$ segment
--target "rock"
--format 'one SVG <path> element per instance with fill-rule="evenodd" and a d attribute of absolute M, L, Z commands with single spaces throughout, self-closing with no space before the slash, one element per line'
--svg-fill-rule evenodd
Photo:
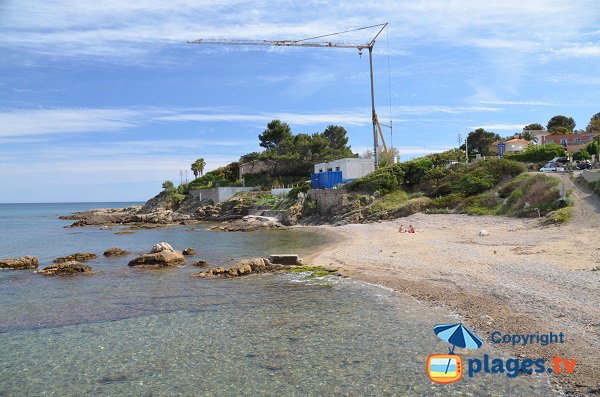
<path fill-rule="evenodd" d="M 272 263 L 276 264 L 289 265 L 297 265 L 301 264 L 301 262 L 298 257 L 298 255 L 284 254 L 280 254 L 282 255 L 271 255 L 268 260 Z"/>
<path fill-rule="evenodd" d="M 209 269 L 195 274 L 194 277 L 200 278 L 215 277 L 236 277 L 246 275 L 253 273 L 261 273 L 286 269 L 286 266 L 277 264 L 272 264 L 268 259 L 262 258 L 255 258 L 253 259 L 249 259 L 243 260 L 228 269 L 224 269 L 223 267 Z"/>
<path fill-rule="evenodd" d="M 95 253 L 91 253 L 87 252 L 89 253 L 76 253 L 69 255 L 65 257 L 60 257 L 53 260 L 54 263 L 62 263 L 75 261 L 79 262 L 84 261 L 91 259 L 93 259 L 97 257 Z"/>
<path fill-rule="evenodd" d="M 0 268 L 16 270 L 31 269 L 38 269 L 38 258 L 35 256 L 25 256 L 18 258 L 12 258 L 0 259 Z"/>
<path fill-rule="evenodd" d="M 204 267 L 208 266 L 208 262 L 203 260 L 198 261 L 191 264 L 193 265 L 191 266 Z"/>
<path fill-rule="evenodd" d="M 165 242 L 160 242 L 162 243 L 155 244 L 152 249 L 150 253 L 156 253 L 164 251 L 169 251 L 173 252 L 174 250 L 171 245 Z"/>
<path fill-rule="evenodd" d="M 163 243 L 156 244 L 149 253 L 142 255 L 130 261 L 128 265 L 134 267 L 170 267 L 184 264 L 185 260 L 183 254 L 179 251 L 175 250 L 167 243 L 161 242 Z"/>
<path fill-rule="evenodd" d="M 184 249 L 182 252 L 183 255 L 188 256 L 193 256 L 197 254 L 195 250 L 192 248 L 191 247 Z"/>
<path fill-rule="evenodd" d="M 47 276 L 67 275 L 84 274 L 93 274 L 92 268 L 89 266 L 77 261 L 69 261 L 61 263 L 55 264 L 46 267 L 38 272 L 41 274 Z"/>
<path fill-rule="evenodd" d="M 490 233 L 483 229 L 481 229 L 478 234 L 480 236 L 489 236 L 490 234 Z"/>
<path fill-rule="evenodd" d="M 109 257 L 122 256 L 130 254 L 128 253 L 129 252 L 118 247 L 112 247 L 108 249 L 103 253 L 104 256 Z"/>

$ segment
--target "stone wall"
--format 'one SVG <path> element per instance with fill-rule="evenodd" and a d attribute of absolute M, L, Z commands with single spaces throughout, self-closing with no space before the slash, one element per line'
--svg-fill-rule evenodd
<path fill-rule="evenodd" d="M 316 201 L 317 205 L 317 209 L 318 213 L 322 215 L 331 212 L 332 209 L 337 207 L 338 208 L 342 206 L 345 192 L 345 190 L 341 189 L 331 189 L 327 190 L 321 189 L 315 190 L 308 190 L 308 197 Z"/>
<path fill-rule="evenodd" d="M 252 187 L 215 187 L 211 188 L 194 190 L 190 190 L 189 194 L 193 197 L 201 201 L 212 201 L 213 204 L 216 204 L 226 200 L 238 193 L 256 190 L 256 188 Z"/>

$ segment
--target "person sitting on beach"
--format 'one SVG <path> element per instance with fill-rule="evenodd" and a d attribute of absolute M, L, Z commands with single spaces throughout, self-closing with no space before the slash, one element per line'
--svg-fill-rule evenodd
<path fill-rule="evenodd" d="M 414 227 L 412 226 L 414 225 L 409 225 L 409 228 L 407 229 L 407 233 L 415 233 L 416 231 Z"/>
<path fill-rule="evenodd" d="M 402 223 L 399 228 L 398 232 L 403 233 L 407 232 L 406 231 L 403 226 Z"/>

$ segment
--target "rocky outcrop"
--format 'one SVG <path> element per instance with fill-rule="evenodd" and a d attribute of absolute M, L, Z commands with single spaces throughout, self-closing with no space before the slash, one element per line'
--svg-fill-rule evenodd
<path fill-rule="evenodd" d="M 162 242 L 153 246 L 152 250 L 148 253 L 140 256 L 130 261 L 128 265 L 132 267 L 149 267 L 153 268 L 168 267 L 183 265 L 185 262 L 185 258 L 181 252 L 173 249 L 168 243 Z"/>
<path fill-rule="evenodd" d="M 182 251 L 182 254 L 186 256 L 193 256 L 197 254 L 195 250 L 193 248 L 189 247 Z"/>
<path fill-rule="evenodd" d="M 147 214 L 139 214 L 133 215 L 129 222 L 138 223 L 165 224 L 171 224 L 184 222 L 189 221 L 193 219 L 190 215 L 177 212 L 170 210 L 165 210 L 161 209 Z"/>
<path fill-rule="evenodd" d="M 83 274 L 93 274 L 92 268 L 89 266 L 77 261 L 70 261 L 62 263 L 54 264 L 46 267 L 38 272 L 39 273 L 45 276 L 61 276 Z"/>
<path fill-rule="evenodd" d="M 102 208 L 90 210 L 91 211 L 76 212 L 70 215 L 64 216 L 60 216 L 59 219 L 68 220 L 77 220 L 70 227 L 86 226 L 91 225 L 101 225 L 105 226 L 122 224 L 130 222 L 133 215 L 137 213 L 141 208 L 141 206 L 132 206 L 125 208 Z"/>
<path fill-rule="evenodd" d="M 111 247 L 106 250 L 103 254 L 103 255 L 107 257 L 111 257 L 124 256 L 129 254 L 129 252 L 118 247 Z"/>
<path fill-rule="evenodd" d="M 97 257 L 95 253 L 91 253 L 87 252 L 89 253 L 75 253 L 64 257 L 60 257 L 53 260 L 54 263 L 63 263 L 67 262 L 76 261 L 80 262 L 95 258 Z"/>
<path fill-rule="evenodd" d="M 7 269 L 17 270 L 32 269 L 38 269 L 38 258 L 35 256 L 25 256 L 18 258 L 12 258 L 0 259 L 0 268 Z"/>
<path fill-rule="evenodd" d="M 199 278 L 215 278 L 213 277 L 229 278 L 242 276 L 250 274 L 274 272 L 284 270 L 288 270 L 292 267 L 285 265 L 271 263 L 267 258 L 255 258 L 253 259 L 249 259 L 243 260 L 228 269 L 222 267 L 212 268 L 206 270 L 195 274 L 194 277 Z"/>
<path fill-rule="evenodd" d="M 208 266 L 208 262 L 204 260 L 202 260 L 192 263 L 192 266 L 200 267 L 204 267 Z"/>
<path fill-rule="evenodd" d="M 261 216 L 248 215 L 243 217 L 242 219 L 225 222 L 211 228 L 211 230 L 224 231 L 239 231 L 246 232 L 259 230 L 280 229 L 285 229 L 286 227 L 281 224 L 276 218 Z"/>

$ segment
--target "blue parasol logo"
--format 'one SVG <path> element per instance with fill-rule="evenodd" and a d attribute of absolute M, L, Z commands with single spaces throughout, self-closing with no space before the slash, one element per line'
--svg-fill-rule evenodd
<path fill-rule="evenodd" d="M 450 343 L 452 346 L 451 350 L 449 347 L 449 354 L 454 354 L 455 347 L 459 347 L 465 349 L 477 349 L 481 347 L 483 343 L 481 338 L 480 338 L 475 334 L 463 325 L 461 323 L 457 324 L 439 324 L 434 326 L 433 330 L 437 337 L 446 342 Z"/>

